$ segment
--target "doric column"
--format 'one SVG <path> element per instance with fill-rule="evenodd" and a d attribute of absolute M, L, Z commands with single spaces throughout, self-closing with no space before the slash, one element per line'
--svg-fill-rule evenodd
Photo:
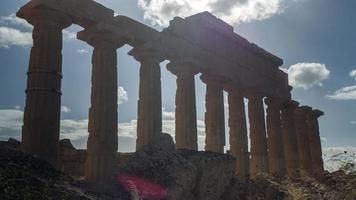
<path fill-rule="evenodd" d="M 22 149 L 26 152 L 30 154 L 36 155 L 52 164 L 55 168 L 59 166 L 59 138 L 61 103 L 62 56 L 62 30 L 71 24 L 70 18 L 62 13 L 51 10 L 43 9 L 33 9 L 23 6 L 17 14 L 18 17 L 25 19 L 34 26 L 33 35 L 33 45 L 31 52 L 28 73 L 28 77 L 26 93 L 26 104 L 24 116 L 24 124 L 22 130 Z"/>
<path fill-rule="evenodd" d="M 310 151 L 308 134 L 307 115 L 312 109 L 310 107 L 306 106 L 300 106 L 302 107 L 298 107 L 295 111 L 295 117 L 294 115 L 296 134 L 297 138 L 298 150 L 299 160 L 300 172 L 305 175 L 310 175 L 311 173 L 311 158 Z"/>
<path fill-rule="evenodd" d="M 162 109 L 161 86 L 161 73 L 160 64 L 164 59 L 162 55 L 158 51 L 154 49 L 134 48 L 129 54 L 133 56 L 137 61 L 141 62 L 140 73 L 139 94 L 138 107 L 137 134 L 136 149 L 139 150 L 143 147 L 150 144 L 158 135 L 162 133 Z"/>
<path fill-rule="evenodd" d="M 300 176 L 299 175 L 299 165 L 298 150 L 297 141 L 294 123 L 294 110 L 298 107 L 299 103 L 295 101 L 289 100 L 283 104 L 282 107 L 281 113 L 282 117 L 282 138 L 284 146 L 284 150 L 286 169 L 287 175 L 293 178 Z"/>
<path fill-rule="evenodd" d="M 86 42 L 94 47 L 92 58 L 92 77 L 91 81 L 92 85 L 91 92 L 91 106 L 89 110 L 89 123 L 88 127 L 89 135 L 87 143 L 87 156 L 85 166 L 85 179 L 91 182 L 108 184 L 112 181 L 115 180 L 117 167 L 118 132 L 118 96 L 117 63 L 117 54 L 116 50 L 123 45 L 123 42 L 118 38 L 113 39 L 109 33 L 100 32 L 96 32 L 92 30 L 85 30 L 78 33 L 78 38 Z"/>
<path fill-rule="evenodd" d="M 228 93 L 229 115 L 230 141 L 230 148 L 231 154 L 237 158 L 236 169 L 236 173 L 239 178 L 243 180 L 247 179 L 249 174 L 249 156 L 248 147 L 247 128 L 246 121 L 245 108 L 244 97 L 240 88 L 232 84 L 225 86 Z"/>
<path fill-rule="evenodd" d="M 324 171 L 323 161 L 322 156 L 322 152 L 320 136 L 318 118 L 324 115 L 323 111 L 317 110 L 313 110 L 307 115 L 308 129 L 309 145 L 310 147 L 312 172 L 315 175 L 321 175 Z"/>
<path fill-rule="evenodd" d="M 269 158 L 269 172 L 274 175 L 280 176 L 285 174 L 285 170 L 284 149 L 282 139 L 281 115 L 281 104 L 280 100 L 273 97 L 269 97 L 264 100 L 267 106 L 266 110 L 267 114 L 266 120 L 267 124 L 268 146 L 269 152 L 268 150 Z"/>
<path fill-rule="evenodd" d="M 193 64 L 189 62 L 180 61 L 176 61 L 168 64 L 167 69 L 177 76 L 177 87 L 176 96 L 175 103 L 176 101 L 175 120 L 175 131 L 176 149 L 185 149 L 198 150 L 197 131 L 196 99 L 195 90 L 195 81 L 194 76 L 199 72 L 197 67 Z"/>
<path fill-rule="evenodd" d="M 206 130 L 205 151 L 211 151 L 215 152 L 224 153 L 225 139 L 225 130 L 224 107 L 224 101 L 223 88 L 224 80 L 220 77 L 209 75 L 203 74 L 201 77 L 202 81 L 206 84 L 206 109 L 205 118 Z"/>
<path fill-rule="evenodd" d="M 264 108 L 263 101 L 263 95 L 255 95 L 253 94 L 248 97 L 249 98 L 248 109 L 250 128 L 251 152 L 250 173 L 253 178 L 257 173 L 264 172 L 268 172 L 269 163 L 268 162 L 268 157 L 267 142 L 265 122 Z"/>

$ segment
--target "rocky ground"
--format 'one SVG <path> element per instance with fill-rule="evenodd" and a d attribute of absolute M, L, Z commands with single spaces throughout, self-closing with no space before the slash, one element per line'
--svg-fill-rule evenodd
<path fill-rule="evenodd" d="M 27 155 L 13 148 L 7 148 L 0 147 L 0 200 L 71 200 L 85 200 L 108 199 L 115 199 L 126 200 L 131 199 L 129 194 L 119 185 L 116 185 L 113 191 L 107 192 L 97 192 L 94 187 L 79 180 L 75 180 L 72 178 L 55 169 L 46 162 L 39 159 L 39 158 Z"/>
<path fill-rule="evenodd" d="M 233 175 L 234 157 L 208 152 L 199 152 L 184 150 L 175 151 L 170 137 L 160 138 L 160 143 L 136 153 L 122 165 L 118 172 L 117 182 L 110 188 L 101 188 L 99 193 L 96 186 L 89 185 L 80 180 L 76 180 L 54 169 L 47 163 L 35 157 L 27 155 L 9 146 L 0 148 L 0 200 L 27 199 L 59 199 L 100 199 L 137 200 L 142 199 L 197 200 L 282 200 L 286 199 L 305 200 L 309 199 L 342 200 L 356 200 L 356 172 L 351 172 L 347 174 L 343 171 L 327 173 L 319 180 L 308 177 L 304 177 L 294 180 L 286 178 L 275 178 L 263 173 L 253 181 L 247 182 L 241 182 Z"/>
<path fill-rule="evenodd" d="M 226 200 L 260 200 L 264 199 L 273 200 L 356 200 L 356 174 L 346 174 L 342 171 L 331 173 L 326 173 L 323 180 L 318 180 L 308 177 L 303 177 L 293 180 L 286 178 L 277 179 L 266 174 L 261 174 L 257 179 L 252 182 L 246 183 L 245 184 L 237 183 L 233 184 L 231 189 L 225 194 L 228 194 L 221 199 Z"/>

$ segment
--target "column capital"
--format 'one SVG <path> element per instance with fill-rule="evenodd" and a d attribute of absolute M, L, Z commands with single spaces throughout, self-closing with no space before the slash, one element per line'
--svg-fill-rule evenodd
<path fill-rule="evenodd" d="M 171 60 L 171 62 L 167 64 L 167 69 L 172 73 L 178 76 L 181 75 L 194 75 L 198 74 L 200 70 L 200 63 L 192 59 L 173 59 L 175 60 Z"/>
<path fill-rule="evenodd" d="M 299 104 L 299 102 L 292 100 L 288 100 L 282 103 L 282 108 L 287 109 L 291 109 L 293 110 L 297 108 Z"/>
<path fill-rule="evenodd" d="M 44 8 L 37 8 L 28 4 L 25 6 L 21 7 L 21 8 L 16 14 L 17 17 L 24 19 L 29 23 L 33 25 L 42 24 L 44 23 L 59 26 L 59 28 L 64 29 L 68 27 L 72 24 L 72 20 L 69 16 L 64 13 L 50 9 Z"/>
<path fill-rule="evenodd" d="M 293 89 L 293 87 L 289 85 L 288 84 L 287 89 L 290 93 Z"/>
<path fill-rule="evenodd" d="M 301 107 L 297 107 L 294 112 L 295 112 L 296 115 L 301 115 L 301 116 L 305 115 L 304 116 L 313 110 L 312 109 L 312 108 L 308 106 L 299 106 Z"/>
<path fill-rule="evenodd" d="M 226 82 L 224 85 L 224 90 L 229 93 L 238 93 L 242 95 L 243 97 L 244 90 L 242 86 L 240 84 L 230 81 L 231 82 Z"/>
<path fill-rule="evenodd" d="M 104 47 L 116 49 L 121 47 L 125 44 L 125 40 L 122 38 L 118 37 L 111 33 L 107 31 L 102 30 L 98 30 L 96 27 L 90 29 L 86 29 L 77 33 L 77 39 L 87 42 L 90 45 L 94 47 Z"/>
<path fill-rule="evenodd" d="M 154 45 L 149 43 L 149 44 L 144 45 L 139 47 L 134 47 L 128 54 L 134 57 L 137 61 L 142 62 L 154 62 L 159 63 L 165 60 L 164 52 L 162 52 L 159 48 Z"/>
<path fill-rule="evenodd" d="M 227 80 L 227 79 L 221 76 L 217 75 L 206 74 L 202 74 L 200 77 L 203 82 L 207 84 L 209 83 L 210 84 L 225 84 Z"/>
<path fill-rule="evenodd" d="M 270 96 L 266 98 L 265 99 L 264 101 L 267 106 L 272 107 L 270 106 L 275 106 L 282 107 L 283 100 L 282 100 L 279 98 L 271 96 Z"/>
<path fill-rule="evenodd" d="M 317 119 L 325 114 L 323 113 L 325 112 L 323 112 L 319 110 L 313 110 L 309 112 L 307 116 L 309 119 Z"/>
<path fill-rule="evenodd" d="M 250 103 L 251 101 L 251 103 L 254 102 L 262 101 L 265 96 L 264 94 L 260 93 L 255 93 L 251 92 L 249 93 L 248 93 L 247 97 Z"/>

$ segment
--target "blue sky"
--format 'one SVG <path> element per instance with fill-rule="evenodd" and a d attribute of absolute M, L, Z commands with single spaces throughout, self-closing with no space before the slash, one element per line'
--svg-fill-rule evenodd
<path fill-rule="evenodd" d="M 305 105 L 309 105 L 326 113 L 320 120 L 320 128 L 324 147 L 347 146 L 355 146 L 356 142 L 356 79 L 356 71 L 352 72 L 356 67 L 356 11 L 356 1 L 350 0 L 211 0 L 202 1 L 174 0 L 154 0 L 149 4 L 147 0 L 97 0 L 102 4 L 112 9 L 118 14 L 127 16 L 160 30 L 176 15 L 184 17 L 199 12 L 207 10 L 234 25 L 235 32 L 285 60 L 283 68 L 289 72 L 291 85 L 294 85 L 293 98 Z M 30 33 L 32 27 L 12 15 L 28 1 L 22 0 L 2 0 L 0 6 L 0 139 L 4 140 L 10 137 L 19 138 L 21 134 L 22 116 L 25 99 L 26 77 L 31 42 Z M 73 26 L 64 31 L 63 68 L 62 124 L 61 131 L 61 138 L 72 138 L 77 147 L 85 147 L 87 133 L 86 129 L 90 100 L 91 55 L 92 48 L 83 42 L 75 39 L 75 33 L 82 28 Z M 135 134 L 135 122 L 137 110 L 139 63 L 126 54 L 132 47 L 126 46 L 118 50 L 119 82 L 120 90 L 119 123 L 119 151 L 130 151 L 134 150 Z M 175 77 L 166 70 L 164 61 L 162 65 L 162 87 L 164 114 L 164 131 L 174 134 L 174 115 Z M 196 82 L 198 121 L 200 148 L 203 148 L 204 134 L 204 107 L 205 87 L 196 75 Z"/>

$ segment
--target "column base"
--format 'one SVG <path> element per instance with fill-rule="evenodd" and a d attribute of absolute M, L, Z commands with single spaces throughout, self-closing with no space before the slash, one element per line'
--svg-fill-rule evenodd
<path fill-rule="evenodd" d="M 296 178 L 300 177 L 300 170 L 297 168 L 287 168 L 286 171 L 287 171 L 287 175 L 291 178 L 294 179 L 292 178 Z"/>
<path fill-rule="evenodd" d="M 89 156 L 88 154 L 85 165 L 85 180 L 96 184 L 103 184 L 105 185 L 110 184 L 116 180 L 116 176 L 117 161 L 116 156 L 110 155 L 95 155 Z"/>
<path fill-rule="evenodd" d="M 268 161 L 268 157 L 264 155 L 255 155 L 251 156 L 253 157 L 250 162 L 250 172 L 252 177 L 259 173 L 268 173 L 268 167 L 269 163 Z"/>

